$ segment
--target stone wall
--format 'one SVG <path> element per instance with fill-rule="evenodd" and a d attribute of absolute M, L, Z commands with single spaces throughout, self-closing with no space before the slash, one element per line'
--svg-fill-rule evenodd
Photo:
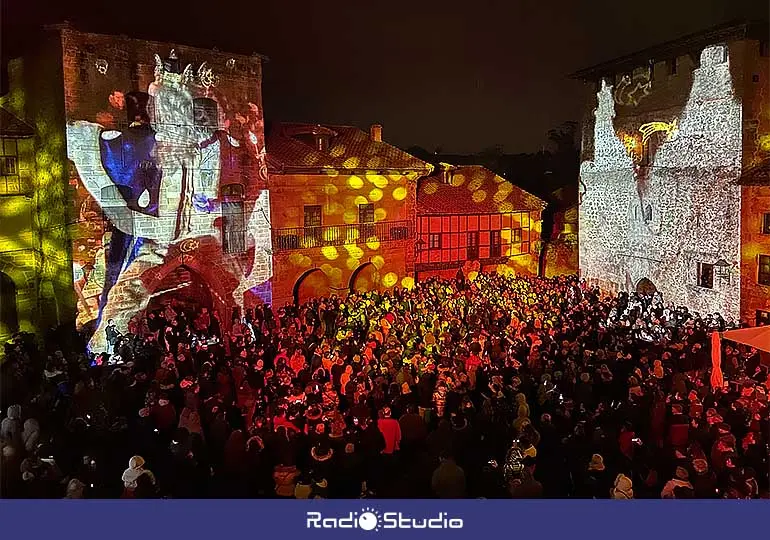
<path fill-rule="evenodd" d="M 735 95 L 731 70 L 734 49 L 715 46 L 704 50 L 697 65 L 686 78 L 692 81 L 687 92 L 674 93 L 670 84 L 656 95 L 657 75 L 637 110 L 626 102 L 621 107 L 617 90 L 605 81 L 597 94 L 590 159 L 585 159 L 581 165 L 581 179 L 587 189 L 580 205 L 579 252 L 581 276 L 617 290 L 634 290 L 641 279 L 646 278 L 652 281 L 667 301 L 701 312 L 720 312 L 729 317 L 738 318 L 740 301 L 740 275 L 739 270 L 741 194 L 737 182 L 741 167 L 742 128 L 741 105 Z M 699 263 L 713 264 L 720 260 L 728 262 L 727 275 L 715 277 L 713 288 L 698 287 Z"/>

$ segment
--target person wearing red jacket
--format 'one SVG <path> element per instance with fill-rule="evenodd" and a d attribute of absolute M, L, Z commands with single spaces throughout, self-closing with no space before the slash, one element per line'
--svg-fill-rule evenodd
<path fill-rule="evenodd" d="M 400 448 L 401 434 L 401 430 L 399 422 L 391 417 L 391 411 L 389 407 L 384 407 L 381 412 L 381 417 L 378 421 L 378 427 L 385 441 L 385 447 L 382 451 L 383 454 L 391 455 Z"/>

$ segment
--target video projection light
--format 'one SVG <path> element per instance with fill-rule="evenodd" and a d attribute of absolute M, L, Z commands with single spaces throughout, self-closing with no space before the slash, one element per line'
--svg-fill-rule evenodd
<path fill-rule="evenodd" d="M 83 224 L 76 239 L 73 260 L 80 324 L 95 323 L 96 329 L 89 346 L 94 353 L 106 350 L 104 327 L 113 318 L 120 332 L 127 332 L 130 319 L 144 310 L 152 298 L 161 294 L 153 288 L 156 281 L 180 264 L 199 271 L 220 304 L 243 306 L 245 292 L 259 289 L 272 275 L 269 193 L 248 184 L 267 179 L 259 109 L 251 102 L 246 110 L 234 111 L 211 90 L 220 80 L 205 61 L 195 72 L 189 64 L 183 71 L 173 50 L 166 61 L 155 55 L 155 80 L 146 88 L 147 103 L 124 129 L 107 129 L 97 121 L 73 118 L 67 125 L 68 154 L 88 195 L 77 207 Z M 114 89 L 103 101 L 115 110 L 127 106 L 122 89 Z M 238 134 L 221 121 L 225 112 L 237 119 Z M 233 298 L 222 298 L 220 293 L 231 294 Z"/>
<path fill-rule="evenodd" d="M 733 280 L 711 291 L 695 288 L 696 262 L 712 262 L 720 258 L 727 259 L 731 265 L 739 260 L 740 240 L 740 189 L 735 182 L 740 174 L 742 151 L 742 108 L 733 91 L 728 51 L 722 44 L 702 50 L 700 66 L 693 70 L 693 83 L 685 105 L 678 118 L 657 120 L 632 127 L 633 116 L 624 119 L 623 131 L 615 128 L 615 103 L 610 85 L 604 80 L 597 95 L 594 130 L 594 157 L 581 163 L 581 180 L 588 187 L 580 207 L 579 247 L 581 271 L 585 277 L 607 283 L 632 284 L 643 277 L 655 277 L 657 286 L 666 300 L 683 304 L 704 312 L 720 312 L 727 316 L 738 317 L 741 280 Z M 664 135 L 648 166 L 638 167 L 646 139 L 657 132 Z M 655 206 L 654 219 L 642 221 L 627 209 L 642 204 Z"/>

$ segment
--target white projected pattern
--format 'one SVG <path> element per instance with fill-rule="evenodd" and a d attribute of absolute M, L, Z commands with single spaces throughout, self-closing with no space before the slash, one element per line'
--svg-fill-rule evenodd
<path fill-rule="evenodd" d="M 643 190 L 637 190 L 638 174 L 612 124 L 615 115 L 612 87 L 604 82 L 597 96 L 594 132 L 594 159 L 581 163 L 581 178 L 587 189 L 580 208 L 580 268 L 584 277 L 617 284 L 621 289 L 633 289 L 641 278 L 650 278 L 667 300 L 704 312 L 720 312 L 728 316 L 738 317 L 741 282 L 736 270 L 731 277 L 715 280 L 712 289 L 697 286 L 698 263 L 713 263 L 720 258 L 737 268 L 740 246 L 740 189 L 734 184 L 740 172 L 742 140 L 742 107 L 733 94 L 729 62 L 723 46 L 713 46 L 702 51 L 700 67 L 694 70 L 690 95 L 677 121 L 677 126 L 658 148 Z M 652 219 L 646 220 L 640 210 L 649 206 Z M 637 128 L 647 120 L 638 119 Z"/>

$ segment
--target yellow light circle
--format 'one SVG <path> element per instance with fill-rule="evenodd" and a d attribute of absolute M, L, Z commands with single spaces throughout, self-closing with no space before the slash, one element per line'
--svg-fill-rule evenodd
<path fill-rule="evenodd" d="M 366 244 L 369 249 L 374 251 L 378 250 L 380 246 L 380 242 L 373 238 L 366 242 Z"/>
<path fill-rule="evenodd" d="M 346 224 L 351 224 L 356 223 L 358 217 L 356 212 L 352 210 L 346 210 L 343 215 L 343 219 Z"/>
<path fill-rule="evenodd" d="M 333 269 L 333 268 L 330 264 L 326 263 L 319 267 L 321 271 L 328 276 L 329 275 L 330 275 Z"/>
<path fill-rule="evenodd" d="M 345 244 L 345 248 L 350 256 L 354 258 L 358 259 L 362 258 L 364 253 L 362 249 L 356 245 L 352 244 Z"/>
<path fill-rule="evenodd" d="M 382 282 L 384 286 L 389 288 L 395 286 L 398 281 L 398 275 L 394 272 L 389 272 L 383 277 Z"/>
<path fill-rule="evenodd" d="M 324 246 L 321 251 L 324 257 L 329 260 L 336 260 L 339 256 L 337 249 L 333 246 Z"/>
<path fill-rule="evenodd" d="M 371 262 L 375 267 L 378 271 L 384 267 L 385 261 L 383 256 L 379 255 L 374 255 L 376 256 L 372 257 Z"/>
<path fill-rule="evenodd" d="M 369 199 L 374 202 L 376 202 L 382 199 L 383 195 L 383 194 L 382 190 L 375 188 L 376 189 L 372 189 L 369 193 Z"/>
<path fill-rule="evenodd" d="M 384 176 L 376 174 L 367 174 L 367 180 L 378 188 L 383 190 L 388 184 L 388 180 Z"/>
<path fill-rule="evenodd" d="M 401 286 L 407 290 L 411 290 L 414 286 L 415 282 L 414 283 L 414 278 L 410 276 L 405 276 L 401 281 Z"/>
<path fill-rule="evenodd" d="M 349 257 L 346 261 L 346 265 L 348 269 L 353 270 L 354 270 L 358 267 L 360 263 L 360 259 L 355 258 L 353 257 Z"/>
<path fill-rule="evenodd" d="M 451 184 L 456 187 L 461 186 L 465 181 L 465 176 L 461 174 L 456 174 L 454 175 L 453 175 L 451 180 Z"/>
<path fill-rule="evenodd" d="M 339 190 L 336 185 L 332 184 L 324 184 L 323 189 L 324 193 L 328 195 L 333 195 L 337 194 Z"/>
<path fill-rule="evenodd" d="M 394 200 L 400 201 L 405 199 L 407 195 L 407 190 L 405 186 L 400 186 L 396 188 L 393 191 L 392 195 Z"/>
<path fill-rule="evenodd" d="M 474 202 L 478 203 L 483 202 L 486 198 L 487 197 L 487 193 L 483 190 L 478 190 L 473 193 L 472 198 Z"/>
<path fill-rule="evenodd" d="M 382 221 L 386 219 L 387 215 L 387 211 L 383 208 L 377 208 L 376 210 L 375 208 L 374 216 L 376 221 Z"/>
<path fill-rule="evenodd" d="M 354 200 L 354 204 L 357 206 L 362 204 L 366 204 L 369 202 L 367 198 L 361 195 L 358 195 Z"/>
<path fill-rule="evenodd" d="M 348 188 L 356 190 L 362 188 L 364 184 L 363 180 L 359 177 L 354 175 L 348 178 L 347 182 Z"/>

